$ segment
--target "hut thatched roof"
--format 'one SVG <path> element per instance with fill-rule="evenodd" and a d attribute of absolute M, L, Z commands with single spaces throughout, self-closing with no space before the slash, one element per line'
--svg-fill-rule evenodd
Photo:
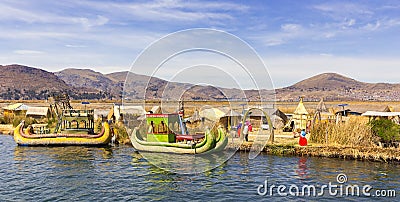
<path fill-rule="evenodd" d="M 287 122 L 288 119 L 285 113 L 276 108 L 260 108 L 260 110 L 253 110 L 250 115 L 252 117 L 258 116 L 263 117 L 264 117 L 264 113 L 262 111 L 266 112 L 269 117 L 273 120 L 277 120 L 279 119 L 283 122 Z"/>
<path fill-rule="evenodd" d="M 15 111 L 28 110 L 29 107 L 26 105 L 22 103 L 17 103 L 9 105 L 5 107 L 2 108 L 5 110 Z"/>
<path fill-rule="evenodd" d="M 118 105 L 114 105 L 113 108 L 113 114 L 116 120 L 119 120 L 121 115 L 121 114 L 128 115 L 126 114 L 138 116 L 146 114 L 146 112 L 142 106 L 138 106 L 122 105 L 124 106 Z"/>
<path fill-rule="evenodd" d="M 329 112 L 329 111 L 326 106 L 323 99 L 322 97 L 319 103 L 316 108 L 316 111 L 323 112 Z"/>
<path fill-rule="evenodd" d="M 363 112 L 362 116 L 380 117 L 389 117 L 400 116 L 400 112 L 384 112 L 372 111 L 368 111 L 364 113 Z"/>
<path fill-rule="evenodd" d="M 303 98 L 300 98 L 300 101 L 297 107 L 294 112 L 295 115 L 307 115 L 308 113 L 308 112 L 305 107 L 303 103 Z"/>
<path fill-rule="evenodd" d="M 200 116 L 210 120 L 217 120 L 225 115 L 225 113 L 221 110 L 217 108 L 207 108 L 209 109 L 204 109 L 199 112 Z"/>
<path fill-rule="evenodd" d="M 26 113 L 26 116 L 32 115 L 35 116 L 47 116 L 49 112 L 49 108 L 47 107 L 29 107 Z"/>
<path fill-rule="evenodd" d="M 243 116 L 238 112 L 235 111 L 231 109 L 226 113 L 225 114 L 224 116 L 237 117 Z"/>
<path fill-rule="evenodd" d="M 382 111 L 385 112 L 394 112 L 395 111 L 393 107 L 389 106 L 386 106 L 384 110 Z"/>

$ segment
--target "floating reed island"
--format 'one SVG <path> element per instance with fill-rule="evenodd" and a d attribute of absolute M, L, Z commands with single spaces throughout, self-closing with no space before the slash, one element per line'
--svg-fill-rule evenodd
<path fill-rule="evenodd" d="M 320 123 L 315 125 L 307 136 L 309 143 L 307 146 L 299 146 L 299 138 L 289 134 L 275 134 L 275 141 L 272 143 L 268 141 L 262 149 L 263 152 L 273 155 L 287 155 L 304 156 L 323 157 L 347 159 L 386 162 L 400 163 L 400 149 L 398 144 L 381 144 L 382 138 L 374 134 L 374 126 L 359 119 L 353 119 L 349 121 L 337 124 L 335 123 Z M 253 141 L 242 141 L 238 138 L 231 138 L 232 140 L 228 145 L 227 149 L 249 152 L 251 149 L 254 143 Z M 384 130 L 386 135 L 388 132 L 387 128 Z M 395 129 L 397 135 L 396 128 Z"/>
<path fill-rule="evenodd" d="M 385 162 L 400 163 L 400 150 L 397 148 L 390 148 L 351 146 L 336 146 L 310 145 L 305 147 L 291 144 L 292 143 L 286 144 L 272 144 L 268 143 L 263 149 L 262 152 L 273 155 L 290 156 L 303 156 L 322 157 L 335 158 L 355 160 L 361 160 L 381 162 Z M 238 151 L 249 152 L 254 142 L 244 142 L 241 144 L 229 144 L 227 149 L 237 149 Z"/>

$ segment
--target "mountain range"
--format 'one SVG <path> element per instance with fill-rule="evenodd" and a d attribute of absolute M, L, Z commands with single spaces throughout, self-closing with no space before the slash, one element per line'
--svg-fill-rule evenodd
<path fill-rule="evenodd" d="M 270 90 L 245 90 L 225 88 L 210 86 L 196 85 L 185 83 L 171 82 L 158 78 L 141 75 L 130 72 L 116 72 L 108 74 L 104 74 L 88 69 L 75 69 L 71 68 L 56 72 L 49 72 L 41 69 L 20 65 L 15 64 L 11 65 L 0 65 L 0 99 L 7 100 L 18 100 L 22 99 L 29 100 L 45 99 L 53 93 L 60 92 L 66 92 L 74 99 L 120 99 L 124 91 L 124 98 L 135 100 L 140 99 L 155 100 L 159 99 L 174 100 L 180 99 L 189 100 L 249 100 L 254 101 L 262 99 L 270 99 L 275 96 L 277 101 L 295 101 L 301 96 L 310 101 L 316 101 L 323 97 L 326 101 L 333 100 L 365 100 L 396 101 L 400 100 L 400 84 L 378 83 L 369 83 L 358 81 L 348 77 L 335 73 L 323 73 L 301 81 L 293 85 L 287 87 L 275 89 L 275 92 Z"/>

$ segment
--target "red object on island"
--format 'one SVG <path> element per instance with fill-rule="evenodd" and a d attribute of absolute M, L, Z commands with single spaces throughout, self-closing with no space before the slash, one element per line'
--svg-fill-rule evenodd
<path fill-rule="evenodd" d="M 304 137 L 300 135 L 299 141 L 299 145 L 302 146 L 307 146 L 307 139 Z"/>

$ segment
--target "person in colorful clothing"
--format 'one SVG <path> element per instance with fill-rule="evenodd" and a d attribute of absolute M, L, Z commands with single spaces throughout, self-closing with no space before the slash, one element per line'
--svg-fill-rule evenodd
<path fill-rule="evenodd" d="M 307 144 L 306 133 L 304 129 L 302 129 L 300 134 L 299 143 L 300 146 L 307 146 Z"/>

